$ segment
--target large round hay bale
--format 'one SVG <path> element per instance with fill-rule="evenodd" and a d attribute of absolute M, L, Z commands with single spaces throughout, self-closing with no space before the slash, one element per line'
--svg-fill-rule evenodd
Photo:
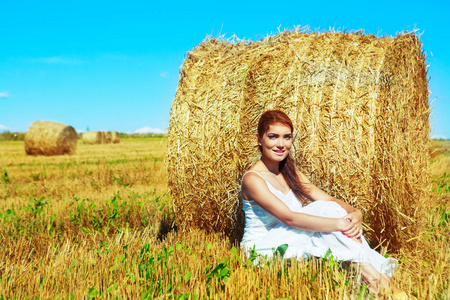
<path fill-rule="evenodd" d="M 112 143 L 120 143 L 120 134 L 117 132 L 111 131 L 112 139 Z"/>
<path fill-rule="evenodd" d="M 82 134 L 82 140 L 84 144 L 101 144 L 102 142 L 102 135 L 100 132 L 96 131 L 87 131 Z"/>
<path fill-rule="evenodd" d="M 77 134 L 74 128 L 60 123 L 47 121 L 35 121 L 29 128 L 25 135 L 24 140 L 25 150 L 28 155 L 52 155 L 75 154 L 77 143 Z"/>
<path fill-rule="evenodd" d="M 292 153 L 296 157 L 298 166 L 315 184 L 329 193 L 361 209 L 366 218 L 366 235 L 373 245 L 383 242 L 394 250 L 415 238 L 421 213 L 422 202 L 429 188 L 428 163 L 429 113 L 426 65 L 420 41 L 414 33 L 401 34 L 395 37 L 377 37 L 360 33 L 343 33 L 335 32 L 311 33 L 286 31 L 258 42 L 231 42 L 207 39 L 189 53 L 183 64 L 178 87 L 173 103 L 168 134 L 168 160 L 169 184 L 175 204 L 177 226 L 181 231 L 191 227 L 203 228 L 209 231 L 224 231 L 234 238 L 239 239 L 243 227 L 239 196 L 241 176 L 259 156 L 255 137 L 257 122 L 261 114 L 268 109 L 282 109 L 292 118 L 295 128 L 295 140 Z"/>
<path fill-rule="evenodd" d="M 111 132 L 107 131 L 103 132 L 104 137 L 103 142 L 104 143 L 108 144 L 112 142 L 112 136 Z"/>

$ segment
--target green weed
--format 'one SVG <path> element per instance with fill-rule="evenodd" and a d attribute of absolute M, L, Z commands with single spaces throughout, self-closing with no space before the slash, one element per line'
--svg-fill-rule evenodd
<path fill-rule="evenodd" d="M 8 176 L 8 172 L 5 170 L 3 173 L 2 179 L 5 184 L 9 183 L 10 181 L 9 177 Z"/>
<path fill-rule="evenodd" d="M 444 173 L 443 175 L 438 178 L 433 180 L 432 182 L 433 184 L 433 191 L 436 193 L 440 195 L 446 193 L 450 193 L 450 174 Z"/>

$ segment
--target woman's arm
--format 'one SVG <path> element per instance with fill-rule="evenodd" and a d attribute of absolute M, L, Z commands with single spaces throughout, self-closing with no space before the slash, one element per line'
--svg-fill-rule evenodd
<path fill-rule="evenodd" d="M 333 197 L 328 194 L 313 184 L 304 174 L 297 170 L 297 173 L 301 182 L 306 184 L 307 189 L 307 197 L 313 201 L 322 200 L 329 201 L 333 201 L 339 204 L 343 208 L 347 211 L 347 215 L 342 218 L 348 220 L 349 220 L 352 225 L 352 227 L 344 232 L 347 236 L 359 238 L 362 233 L 362 222 L 363 218 L 360 210 L 341 200 Z"/>
<path fill-rule="evenodd" d="M 288 206 L 277 197 L 268 189 L 267 184 L 259 175 L 250 172 L 245 175 L 243 180 L 242 193 L 244 198 L 254 200 L 265 210 L 276 217 L 282 222 L 288 226 L 308 231 L 327 232 L 349 230 L 351 227 L 351 223 L 342 218 L 328 218 L 309 215 L 307 214 L 294 212 L 289 209 Z"/>

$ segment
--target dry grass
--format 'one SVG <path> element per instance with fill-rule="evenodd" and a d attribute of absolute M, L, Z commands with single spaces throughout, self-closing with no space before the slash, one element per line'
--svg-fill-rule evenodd
<path fill-rule="evenodd" d="M 450 177 L 450 140 L 433 140 L 431 143 L 431 152 L 430 150 L 432 168 L 431 173 L 432 180 L 436 180 L 441 176 L 445 174 Z"/>
<path fill-rule="evenodd" d="M 1 141 L 0 147 L 0 299 L 35 299 L 94 299 L 139 299 L 225 299 L 281 299 L 373 299 L 378 297 L 369 293 L 356 274 L 349 274 L 334 260 L 311 259 L 306 261 L 265 260 L 257 257 L 254 264 L 224 236 L 197 231 L 189 231 L 183 234 L 172 230 L 160 241 L 160 231 L 169 232 L 173 215 L 170 197 L 167 193 L 167 174 L 164 160 L 167 150 L 165 138 L 122 138 L 121 143 L 93 146 L 79 144 L 76 156 L 32 157 L 25 155 L 22 141 Z M 448 194 L 437 195 L 437 191 L 425 208 L 427 216 L 416 239 L 418 247 L 411 251 L 399 253 L 396 257 L 402 261 L 395 279 L 414 299 L 450 299 L 449 275 L 450 270 L 449 231 L 450 204 Z M 449 155 L 448 151 L 437 155 L 431 165 L 432 173 L 439 165 L 439 161 Z M 382 254 L 387 251 L 385 247 L 380 247 Z"/>

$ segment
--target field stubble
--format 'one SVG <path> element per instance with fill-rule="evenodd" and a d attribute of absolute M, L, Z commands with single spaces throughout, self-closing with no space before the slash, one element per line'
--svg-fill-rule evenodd
<path fill-rule="evenodd" d="M 53 298 L 72 299 L 113 298 L 153 298 L 202 299 L 206 298 L 295 299 L 325 298 L 334 299 L 365 299 L 376 298 L 360 280 L 357 273 L 348 272 L 332 259 L 284 260 L 277 258 L 269 260 L 246 253 L 234 246 L 222 235 L 193 231 L 181 235 L 174 230 L 172 205 L 167 186 L 167 175 L 164 161 L 167 149 L 165 137 L 123 138 L 121 144 L 85 145 L 78 143 L 77 154 L 72 156 L 36 157 L 25 155 L 22 141 L 1 141 L 0 146 L 0 258 L 0 298 L 10 299 Z M 450 153 L 444 142 L 433 141 L 434 156 L 431 163 L 434 193 L 427 208 L 429 218 L 417 224 L 423 226 L 422 235 L 410 238 L 417 240 L 415 249 L 404 249 L 392 255 L 401 261 L 396 277 L 397 283 L 415 299 L 449 299 L 449 218 L 450 214 L 448 165 L 444 166 Z M 380 248 L 381 253 L 386 254 L 387 248 Z"/>

